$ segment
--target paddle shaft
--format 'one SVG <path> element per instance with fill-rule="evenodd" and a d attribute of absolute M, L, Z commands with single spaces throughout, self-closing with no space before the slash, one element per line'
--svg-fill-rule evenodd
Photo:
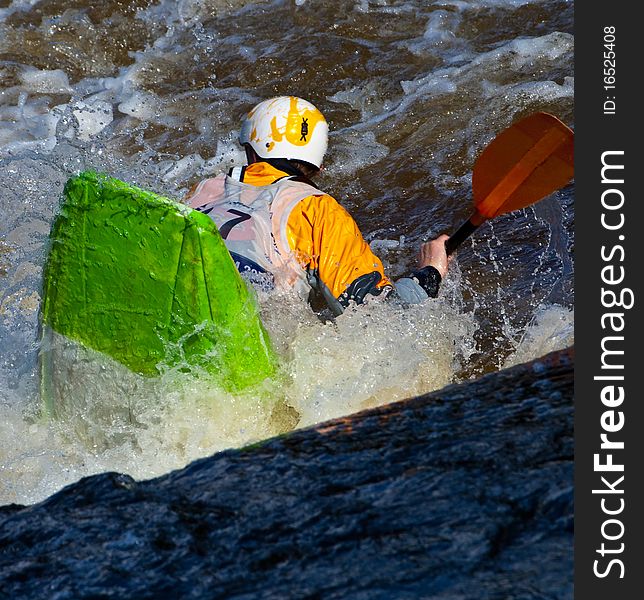
<path fill-rule="evenodd" d="M 447 255 L 451 255 L 460 245 L 464 241 L 480 226 L 488 220 L 487 217 L 483 216 L 478 210 L 475 210 L 467 221 L 463 223 L 460 227 L 445 243 Z"/>
<path fill-rule="evenodd" d="M 467 221 L 463 223 L 459 229 L 445 242 L 446 252 L 449 257 L 460 245 L 464 241 L 481 225 L 474 224 L 470 218 Z"/>

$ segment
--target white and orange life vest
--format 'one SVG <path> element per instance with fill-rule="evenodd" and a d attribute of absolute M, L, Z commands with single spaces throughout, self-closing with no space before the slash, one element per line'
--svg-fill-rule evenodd
<path fill-rule="evenodd" d="M 196 188 L 189 201 L 190 206 L 208 215 L 216 224 L 240 272 L 272 273 L 277 288 L 294 288 L 306 298 L 310 290 L 306 274 L 288 243 L 287 232 L 288 218 L 294 206 L 314 192 L 309 185 L 285 178 L 270 186 L 256 186 L 238 181 L 228 175 L 221 175 L 202 181 Z"/>
<path fill-rule="evenodd" d="M 267 163 L 259 162 L 242 169 L 234 169 L 232 175 L 222 175 L 202 181 L 192 189 L 187 199 L 189 205 L 209 215 L 217 225 L 224 240 L 240 271 L 255 271 L 272 273 L 277 287 L 293 287 L 303 296 L 307 296 L 311 288 L 308 279 L 313 272 L 334 298 L 338 299 L 354 281 L 365 274 L 376 272 L 381 276 L 377 288 L 392 285 L 384 273 L 381 261 L 374 255 L 364 240 L 351 216 L 330 196 L 308 184 L 290 179 L 287 174 Z"/>

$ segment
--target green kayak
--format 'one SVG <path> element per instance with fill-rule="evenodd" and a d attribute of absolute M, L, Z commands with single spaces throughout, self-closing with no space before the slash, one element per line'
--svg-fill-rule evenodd
<path fill-rule="evenodd" d="M 66 182 L 63 205 L 50 233 L 51 245 L 45 269 L 41 315 L 43 336 L 52 331 L 111 357 L 135 373 L 153 378 L 174 367 L 205 373 L 228 391 L 237 391 L 256 384 L 276 373 L 277 360 L 268 336 L 260 321 L 256 297 L 241 278 L 215 225 L 210 218 L 181 204 L 110 177 L 92 172 L 84 172 Z M 52 355 L 43 344 L 41 355 L 41 390 L 45 406 L 55 414 Z"/>

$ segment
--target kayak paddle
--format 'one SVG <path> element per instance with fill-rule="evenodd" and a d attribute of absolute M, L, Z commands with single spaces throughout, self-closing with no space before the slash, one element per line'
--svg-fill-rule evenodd
<path fill-rule="evenodd" d="M 543 112 L 537 112 L 515 123 L 503 131 L 488 145 L 475 162 L 472 180 L 474 213 L 446 242 L 447 255 L 452 254 L 461 243 L 488 219 L 532 205 L 562 187 L 572 179 L 574 173 L 573 162 L 573 144 L 574 138 L 572 130 L 554 116 Z"/>

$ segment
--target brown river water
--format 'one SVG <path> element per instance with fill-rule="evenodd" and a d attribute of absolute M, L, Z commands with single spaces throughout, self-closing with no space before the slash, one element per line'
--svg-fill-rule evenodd
<path fill-rule="evenodd" d="M 486 144 L 515 120 L 536 111 L 548 111 L 573 127 L 573 3 L 559 0 L 380 0 L 172 1 L 0 0 L 0 243 L 0 504 L 36 502 L 87 474 L 117 470 L 143 480 L 185 465 L 193 459 L 357 410 L 413 396 L 527 360 L 573 343 L 573 190 L 571 185 L 534 206 L 484 225 L 459 251 L 438 299 L 408 310 L 379 304 L 348 311 L 334 322 L 321 319 L 300 301 L 260 291 L 263 318 L 285 365 L 288 379 L 237 397 L 200 386 L 194 379 L 146 381 L 98 357 L 69 351 L 73 371 L 67 420 L 51 424 L 38 417 L 38 311 L 48 236 L 67 177 L 89 167 L 177 199 L 196 181 L 243 162 L 236 136 L 241 116 L 258 101 L 274 95 L 300 95 L 318 105 L 330 123 L 330 145 L 324 172 L 316 182 L 348 209 L 394 279 L 414 266 L 419 243 L 440 233 L 453 231 L 470 214 L 472 165 Z"/>

